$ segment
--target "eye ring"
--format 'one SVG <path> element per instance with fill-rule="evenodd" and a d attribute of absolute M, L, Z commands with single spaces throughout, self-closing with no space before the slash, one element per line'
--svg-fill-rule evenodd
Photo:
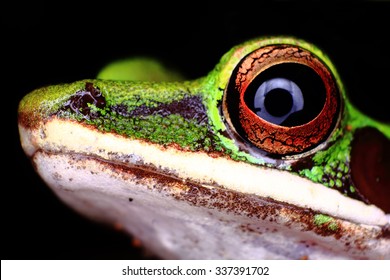
<path fill-rule="evenodd" d="M 225 91 L 222 106 L 222 110 L 229 127 L 244 139 L 260 149 L 272 155 L 293 155 L 306 152 L 314 148 L 327 139 L 334 129 L 340 117 L 341 100 L 339 90 L 335 79 L 328 67 L 315 55 L 309 51 L 297 46 L 285 44 L 271 45 L 260 48 L 245 56 L 239 63 L 234 70 Z M 322 103 L 316 112 L 304 121 L 287 125 L 282 125 L 286 117 L 304 108 L 303 101 L 299 101 L 302 97 L 302 92 L 308 96 L 309 94 L 292 81 L 283 77 L 273 76 L 259 84 L 258 80 L 265 73 L 273 71 L 278 68 L 283 68 L 302 69 L 318 80 L 320 85 L 310 92 L 310 99 L 320 98 L 319 91 L 323 91 Z M 261 113 L 257 112 L 255 107 L 259 107 L 255 98 L 266 99 L 263 89 L 268 86 L 268 92 L 275 89 L 289 93 L 295 103 L 284 111 L 282 116 L 269 116 L 262 102 Z M 305 86 L 307 74 L 300 77 L 300 84 Z M 256 101 L 247 101 L 254 97 Z"/>

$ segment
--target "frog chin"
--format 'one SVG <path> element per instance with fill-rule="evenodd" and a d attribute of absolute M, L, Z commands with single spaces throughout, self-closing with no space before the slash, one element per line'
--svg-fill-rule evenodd
<path fill-rule="evenodd" d="M 170 147 L 163 147 L 147 142 L 102 132 L 76 122 L 53 117 L 34 129 L 19 126 L 23 149 L 32 159 L 38 172 L 45 181 L 62 200 L 81 213 L 93 219 L 113 224 L 121 224 L 130 233 L 138 237 L 151 249 L 163 258 L 368 258 L 390 258 L 389 218 L 378 208 L 344 196 L 336 191 L 287 172 L 256 166 L 222 157 L 211 157 L 202 152 L 187 152 Z"/>

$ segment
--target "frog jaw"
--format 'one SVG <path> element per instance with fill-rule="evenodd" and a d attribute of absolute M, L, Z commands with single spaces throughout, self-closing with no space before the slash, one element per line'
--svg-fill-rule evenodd
<path fill-rule="evenodd" d="M 388 258 L 389 240 L 383 240 L 383 231 L 378 227 L 363 226 L 307 211 L 303 213 L 299 209 L 257 197 L 203 185 L 197 185 L 168 178 L 159 178 L 159 175 L 145 174 L 142 170 L 121 168 L 113 170 L 111 164 L 91 158 L 78 158 L 78 156 L 50 155 L 38 153 L 34 159 L 45 181 L 52 186 L 55 193 L 66 203 L 84 215 L 92 219 L 120 227 L 140 239 L 145 246 L 159 257 L 166 259 L 322 259 L 339 259 L 362 258 L 375 259 Z M 61 171 L 61 178 L 54 176 Z"/>
<path fill-rule="evenodd" d="M 69 205 L 88 217 L 112 224 L 122 224 L 127 231 L 141 239 L 164 258 L 299 258 L 303 257 L 318 258 L 379 258 L 388 257 L 389 240 L 384 237 L 383 225 L 387 223 L 386 216 L 379 209 L 345 197 L 333 190 L 317 186 L 309 180 L 278 170 L 270 169 L 232 160 L 226 157 L 213 158 L 202 152 L 181 151 L 174 147 L 165 147 L 138 140 L 133 140 L 111 133 L 104 133 L 93 128 L 76 122 L 53 117 L 42 122 L 34 129 L 19 126 L 23 146 L 34 161 L 37 171 L 58 196 Z M 324 195 L 338 199 L 334 209 L 320 209 L 315 205 L 299 205 L 292 194 L 301 193 L 300 202 L 305 201 L 304 196 L 318 197 L 323 201 Z M 276 179 L 284 188 L 287 183 L 294 190 L 290 193 L 272 194 L 270 186 Z M 244 174 L 236 185 L 228 177 L 222 166 L 226 166 L 226 170 L 235 170 Z M 319 223 L 317 218 L 324 214 L 332 216 L 332 222 Z M 202 244 L 196 237 L 207 235 L 210 241 Z M 356 211 L 364 213 L 357 222 Z M 243 251 L 237 244 L 248 244 Z M 342 211 L 354 208 L 350 214 Z M 284 248 L 296 248 L 287 253 Z M 194 174 L 202 169 L 206 170 L 200 174 Z M 208 169 L 219 165 L 218 170 Z M 229 242 L 220 243 L 225 237 Z M 342 203 L 351 203 L 347 208 Z M 248 250 L 254 246 L 259 250 Z M 246 183 L 243 178 L 251 178 Z M 345 217 L 337 218 L 337 214 Z"/>

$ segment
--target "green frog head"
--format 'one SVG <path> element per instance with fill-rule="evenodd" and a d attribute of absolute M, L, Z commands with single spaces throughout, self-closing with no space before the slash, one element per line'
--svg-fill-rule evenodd
<path fill-rule="evenodd" d="M 331 258 L 390 258 L 389 220 L 390 206 L 390 126 L 379 122 L 361 113 L 349 102 L 339 75 L 329 58 L 316 46 L 293 37 L 268 37 L 251 40 L 231 49 L 207 76 L 192 81 L 167 81 L 173 74 L 167 72 L 161 77 L 160 65 L 147 61 L 132 60 L 114 63 L 103 70 L 97 78 L 40 88 L 25 96 L 19 104 L 19 129 L 22 147 L 47 185 L 67 204 L 91 219 L 121 226 L 130 234 L 140 239 L 146 247 L 162 258 L 237 258 L 241 259 L 264 258 L 268 259 Z M 149 74 L 138 79 L 139 72 Z M 139 71 L 134 74 L 134 65 Z"/>

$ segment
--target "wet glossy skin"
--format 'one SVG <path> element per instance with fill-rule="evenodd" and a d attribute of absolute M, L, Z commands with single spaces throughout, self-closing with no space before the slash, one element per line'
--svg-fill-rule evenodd
<path fill-rule="evenodd" d="M 194 221 L 204 221 L 205 212 L 225 223 L 221 227 L 236 228 L 238 214 L 241 232 L 267 232 L 261 242 L 254 241 L 252 234 L 247 237 L 251 242 L 262 244 L 260 256 L 244 252 L 239 257 L 273 258 L 307 256 L 314 258 L 331 257 L 383 258 L 390 247 L 387 237 L 389 202 L 389 180 L 389 127 L 365 116 L 356 110 L 348 101 L 338 74 L 327 56 L 314 46 L 294 38 L 264 38 L 244 43 L 225 54 L 213 71 L 201 79 L 176 83 L 126 82 L 99 80 L 90 80 L 40 89 L 23 98 L 19 108 L 19 126 L 22 144 L 27 154 L 35 162 L 38 172 L 64 201 L 89 217 L 111 223 L 118 222 L 115 214 L 130 206 L 111 203 L 127 191 L 134 191 L 131 201 L 145 201 L 127 214 L 129 219 L 119 220 L 132 234 L 141 235 L 154 224 L 146 221 L 138 229 L 134 229 L 134 223 L 141 224 L 134 216 L 140 211 L 156 217 L 165 211 L 171 214 L 160 217 L 159 233 L 146 235 L 144 242 L 155 240 L 152 247 L 162 251 L 161 257 L 197 258 L 210 254 L 205 244 L 198 253 L 180 255 L 179 249 L 167 250 L 162 237 L 178 226 L 169 218 L 191 216 Z M 267 96 L 260 104 L 261 110 L 273 111 L 286 96 L 296 108 L 279 111 L 274 115 L 258 113 L 257 102 L 264 92 L 258 93 L 263 84 L 267 84 L 266 97 L 275 87 L 280 94 L 271 105 L 266 105 Z M 297 244 L 298 239 L 309 245 L 303 249 L 297 246 L 292 254 L 279 249 L 274 252 L 266 245 L 277 241 L 266 241 L 271 231 L 280 231 L 288 244 Z M 191 230 L 209 234 L 218 239 L 222 232 L 207 223 L 202 223 L 201 230 L 192 224 L 175 231 L 183 239 Z M 328 235 L 342 241 L 345 248 L 335 252 L 323 245 L 319 250 L 312 244 L 326 242 Z M 352 249 L 348 238 L 358 240 L 362 243 L 377 239 L 378 245 Z M 315 232 L 316 238 L 301 236 L 302 227 L 304 232 Z M 232 234 L 231 239 L 241 242 L 239 234 Z M 184 240 L 182 246 L 197 246 Z M 280 115 L 286 116 L 282 123 L 278 122 Z M 263 224 L 253 218 L 262 216 Z M 215 257 L 225 257 L 214 250 Z M 297 234 L 287 241 L 290 232 Z M 226 248 L 221 244 L 219 249 L 225 252 Z M 374 172 L 366 172 L 367 165 Z M 86 196 L 83 188 L 91 191 Z M 364 225 L 375 226 L 368 230 Z M 117 192 L 114 186 L 122 186 Z M 163 197 L 155 196 L 155 190 Z M 166 196 L 176 198 L 172 202 Z M 296 86 L 284 81 L 292 81 Z"/>

